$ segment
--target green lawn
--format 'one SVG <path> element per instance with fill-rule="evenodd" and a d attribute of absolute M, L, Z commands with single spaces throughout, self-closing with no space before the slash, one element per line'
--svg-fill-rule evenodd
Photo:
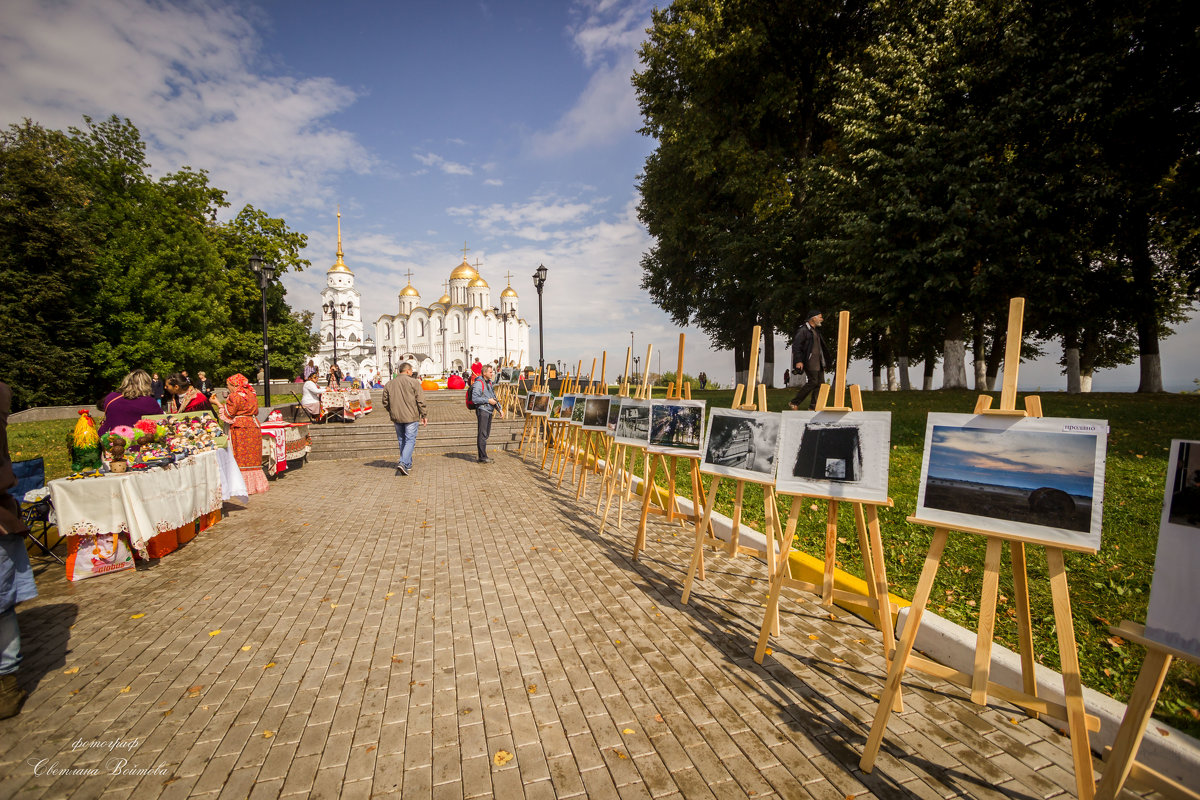
<path fill-rule="evenodd" d="M 1076 632 L 1084 684 L 1126 701 L 1144 654 L 1140 648 L 1110 637 L 1107 627 L 1124 619 L 1145 622 L 1164 486 L 1168 446 L 1171 438 L 1200 438 L 1200 395 L 1066 394 L 1041 394 L 1045 415 L 1107 419 L 1109 423 L 1102 550 L 1096 555 L 1066 553 Z M 927 412 L 970 412 L 977 396 L 972 392 L 864 393 L 865 409 L 892 411 L 892 445 L 889 489 L 896 508 L 880 510 L 890 590 L 911 598 L 933 530 L 905 522 L 915 506 Z M 976 626 L 985 540 L 975 535 L 953 534 L 947 546 L 931 602 L 932 610 L 971 629 Z M 70 471 L 63 442 L 75 420 L 12 425 L 8 431 L 13 459 L 46 456 L 48 477 L 61 477 Z M 1193 735 L 1200 735 L 1200 668 L 1176 660 L 1159 701 L 1156 716 Z M 1033 546 L 1028 551 L 1037 659 L 1056 669 L 1059 664 L 1044 554 Z M 819 557 L 823 554 L 825 503 L 805 499 L 796 546 Z M 1007 647 L 1017 648 L 1011 575 L 1002 575 L 996 637 Z M 840 520 L 839 565 L 855 575 L 863 573 L 850 508 L 843 508 Z M 762 489 L 747 486 L 743 520 L 761 530 L 763 523 Z M 732 390 L 695 392 L 711 406 L 729 407 Z M 784 410 L 792 391 L 775 389 L 767 393 L 770 410 Z M 717 508 L 727 513 L 732 509 L 733 483 L 723 481 Z M 678 485 L 686 493 L 688 484 L 684 465 Z M 783 498 L 780 511 L 785 514 L 790 501 Z"/>

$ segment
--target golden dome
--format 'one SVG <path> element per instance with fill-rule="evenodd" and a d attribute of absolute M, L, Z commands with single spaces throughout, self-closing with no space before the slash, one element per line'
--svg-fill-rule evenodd
<path fill-rule="evenodd" d="M 487 282 L 481 277 L 477 277 L 468 284 L 468 288 L 490 288 Z"/>
<path fill-rule="evenodd" d="M 467 261 L 465 257 L 463 261 L 458 267 L 454 269 L 450 276 L 450 280 L 464 279 L 470 281 L 479 277 L 478 272 Z"/>
<path fill-rule="evenodd" d="M 437 304 L 450 305 L 451 301 L 449 294 L 444 294 L 437 302 Z"/>
<path fill-rule="evenodd" d="M 517 298 L 518 296 L 515 290 L 510 286 L 501 292 L 501 297 L 508 297 Z"/>
<path fill-rule="evenodd" d="M 419 297 L 419 292 L 409 283 L 400 293 L 400 297 Z"/>

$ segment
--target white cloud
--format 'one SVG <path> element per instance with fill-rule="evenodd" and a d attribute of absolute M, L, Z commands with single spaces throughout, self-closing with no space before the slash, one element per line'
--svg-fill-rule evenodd
<path fill-rule="evenodd" d="M 213 184 L 228 191 L 235 208 L 248 201 L 268 209 L 328 206 L 332 199 L 330 184 L 338 173 L 368 171 L 374 161 L 353 134 L 326 123 L 328 117 L 355 102 L 356 93 L 328 78 L 300 79 L 262 74 L 258 69 L 260 42 L 249 19 L 232 6 L 204 3 L 177 5 L 133 0 L 40 2 L 36 0 L 8 0 L 0 6 L 0 75 L 0 112 L 7 123 L 27 116 L 53 129 L 82 124 L 82 114 L 102 119 L 114 114 L 131 120 L 143 134 L 153 169 L 158 175 L 187 164 L 210 170 Z"/>
<path fill-rule="evenodd" d="M 503 186 L 503 179 L 488 179 L 484 181 L 484 184 L 488 186 L 494 186 L 496 187 Z"/>
<path fill-rule="evenodd" d="M 478 230 L 490 236 L 511 236 L 532 241 L 545 241 L 570 235 L 570 231 L 561 228 L 569 223 L 577 223 L 595 211 L 591 203 L 569 201 L 551 196 L 534 198 L 527 202 L 507 205 L 498 203 L 486 206 L 468 206 L 448 208 L 447 212 L 452 216 L 469 218 Z"/>
<path fill-rule="evenodd" d="M 472 175 L 474 171 L 469 167 L 455 162 L 449 161 L 438 155 L 431 152 L 421 153 L 417 152 L 412 155 L 423 165 L 436 168 L 447 174 L 460 175 Z"/>

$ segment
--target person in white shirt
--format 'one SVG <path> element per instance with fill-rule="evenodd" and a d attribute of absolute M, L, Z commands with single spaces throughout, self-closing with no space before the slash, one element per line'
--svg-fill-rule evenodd
<path fill-rule="evenodd" d="M 316 416 L 320 416 L 320 399 L 323 391 L 318 382 L 318 373 L 314 372 L 304 382 L 301 401 L 301 406 L 312 415 Z"/>

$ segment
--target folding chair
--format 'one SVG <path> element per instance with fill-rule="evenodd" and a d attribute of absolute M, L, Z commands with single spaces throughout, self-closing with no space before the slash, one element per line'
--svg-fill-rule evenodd
<path fill-rule="evenodd" d="M 22 517 L 28 529 L 26 535 L 47 554 L 63 564 L 63 560 L 53 550 L 48 542 L 51 515 L 53 508 L 49 495 L 34 502 L 25 502 L 24 498 L 28 492 L 45 487 L 45 471 L 43 458 L 37 458 L 14 462 L 12 466 L 18 482 L 12 493 L 20 504 Z M 34 534 L 34 525 L 41 523 L 41 538 Z"/>

